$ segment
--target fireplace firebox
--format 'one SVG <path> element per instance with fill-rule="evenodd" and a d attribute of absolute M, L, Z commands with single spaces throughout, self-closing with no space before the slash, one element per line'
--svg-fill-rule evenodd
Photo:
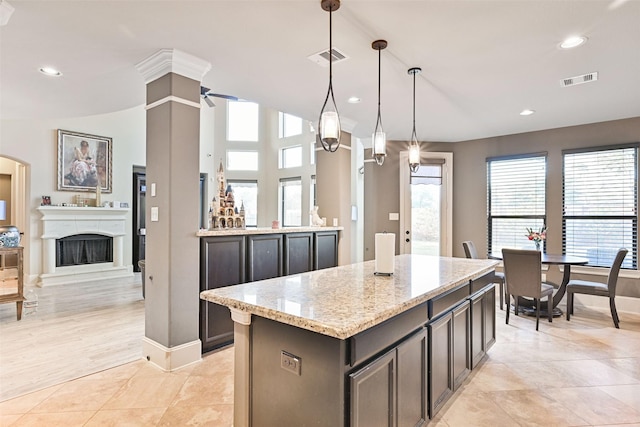
<path fill-rule="evenodd" d="M 111 262 L 113 262 L 113 237 L 97 234 L 78 234 L 56 239 L 56 267 L 60 267 Z"/>

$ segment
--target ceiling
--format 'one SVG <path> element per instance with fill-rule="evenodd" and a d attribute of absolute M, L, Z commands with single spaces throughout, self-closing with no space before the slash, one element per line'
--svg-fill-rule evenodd
<path fill-rule="evenodd" d="M 445 0 L 441 1 L 367 0 L 342 0 L 342 7 L 333 14 L 333 45 L 349 57 L 333 66 L 334 92 L 344 127 L 360 138 L 370 138 L 376 121 L 378 53 L 370 47 L 375 39 L 387 39 L 388 47 L 382 51 L 382 119 L 389 140 L 409 139 L 412 126 L 412 78 L 406 70 L 417 65 L 423 70 L 416 80 L 416 129 L 419 140 L 451 142 L 640 116 L 640 0 L 545 1 L 541 0 Z M 140 1 L 119 0 L 41 1 L 9 0 L 15 10 L 7 25 L 0 27 L 0 119 L 77 117 L 113 112 L 144 104 L 146 85 L 134 65 L 162 48 L 175 48 L 209 61 L 212 66 L 202 83 L 216 93 L 234 95 L 316 122 L 328 87 L 328 70 L 306 58 L 328 48 L 329 14 L 321 9 L 320 0 Z M 562 88 L 561 79 L 598 71 L 599 81 Z M 588 37 L 588 43 L 571 50 L 561 50 L 558 45 L 565 37 L 578 34 Z M 43 76 L 38 69 L 47 65 L 61 69 L 62 77 Z M 537 113 L 525 117 L 518 114 L 527 107 Z M 348 104 L 350 95 L 362 98 L 360 104 Z"/>

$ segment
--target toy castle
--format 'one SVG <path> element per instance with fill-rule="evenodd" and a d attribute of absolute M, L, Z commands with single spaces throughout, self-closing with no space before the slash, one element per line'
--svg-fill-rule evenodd
<path fill-rule="evenodd" d="M 226 185 L 223 166 L 221 160 L 217 174 L 218 188 L 218 196 L 213 198 L 211 203 L 209 212 L 210 218 L 210 225 L 209 229 L 233 229 L 231 228 L 241 229 L 245 229 L 245 211 L 243 202 L 239 211 L 235 204 L 233 191 L 230 185 Z"/>

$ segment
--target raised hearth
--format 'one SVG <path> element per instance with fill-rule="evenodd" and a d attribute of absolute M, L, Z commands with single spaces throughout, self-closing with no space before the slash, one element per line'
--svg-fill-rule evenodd
<path fill-rule="evenodd" d="M 42 272 L 39 278 L 39 284 L 44 285 L 128 277 L 133 275 L 133 266 L 124 264 L 124 240 L 126 233 L 126 219 L 129 209 L 125 208 L 64 207 L 42 206 L 37 209 L 42 214 Z M 58 267 L 56 252 L 57 240 L 84 234 L 89 234 L 106 236 L 112 238 L 112 261 L 68 266 Z"/>

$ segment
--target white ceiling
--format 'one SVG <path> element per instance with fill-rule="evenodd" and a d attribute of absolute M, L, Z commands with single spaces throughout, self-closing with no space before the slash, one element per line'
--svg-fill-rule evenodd
<path fill-rule="evenodd" d="M 412 78 L 406 71 L 417 65 L 423 69 L 416 82 L 416 126 L 420 141 L 458 141 L 640 116 L 640 0 L 508 0 L 498 1 L 476 0 L 411 1 L 397 0 L 342 0 L 342 7 L 333 14 L 333 44 L 350 58 L 334 66 L 334 91 L 342 119 L 357 137 L 369 138 L 375 125 L 377 102 L 377 54 L 370 42 L 380 38 L 388 40 L 388 48 L 382 51 L 382 120 L 390 140 L 409 139 L 412 125 Z M 328 13 L 321 9 L 320 0 L 140 1 L 119 0 L 41 1 L 9 0 L 15 10 L 8 24 L 0 28 L 0 115 L 1 119 L 77 117 L 112 112 L 144 104 L 146 85 L 134 65 L 162 48 L 176 48 L 211 62 L 212 68 L 202 83 L 217 93 L 229 94 L 316 121 L 328 87 L 328 69 L 311 62 L 307 56 L 328 48 Z M 560 79 L 598 71 L 598 82 L 562 88 Z M 558 43 L 574 33 L 588 36 L 587 44 L 572 50 L 559 50 Z M 37 70 L 44 65 L 57 66 L 64 74 L 58 78 L 44 76 Z M 518 113 L 526 107 L 537 111 L 526 118 Z M 361 97 L 361 104 L 346 103 L 349 96 Z"/>

